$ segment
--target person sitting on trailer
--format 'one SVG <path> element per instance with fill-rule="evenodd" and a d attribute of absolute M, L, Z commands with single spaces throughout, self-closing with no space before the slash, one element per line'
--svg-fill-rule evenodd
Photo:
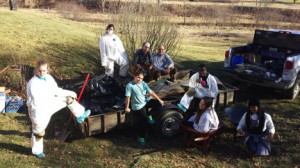
<path fill-rule="evenodd" d="M 136 130 L 138 134 L 138 142 L 142 145 L 146 144 L 145 143 L 145 139 L 147 126 L 147 122 L 151 123 L 149 124 L 154 124 L 155 122 L 152 118 L 151 112 L 156 111 L 163 105 L 164 105 L 164 102 L 151 90 L 147 84 L 143 81 L 144 75 L 143 71 L 137 71 L 134 75 L 134 80 L 127 84 L 125 92 L 126 99 L 125 108 L 125 112 L 129 113 L 132 109 L 134 115 L 139 119 L 138 124 L 136 127 Z M 153 96 L 156 100 L 152 99 L 149 100 L 149 96 Z M 147 108 L 151 108 L 150 112 Z M 131 109 L 130 110 L 129 105 L 131 105 Z"/>

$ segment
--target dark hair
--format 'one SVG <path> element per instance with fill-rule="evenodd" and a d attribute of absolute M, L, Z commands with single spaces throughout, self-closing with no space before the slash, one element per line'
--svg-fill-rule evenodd
<path fill-rule="evenodd" d="M 140 70 L 135 71 L 134 76 L 139 76 L 141 73 L 144 77 L 145 71 L 142 69 L 138 69 Z"/>
<path fill-rule="evenodd" d="M 250 106 L 257 106 L 258 108 L 258 114 L 260 117 L 263 113 L 263 109 L 262 111 L 261 106 L 259 99 L 257 97 L 253 97 L 249 99 L 248 106 L 248 113 L 252 114 L 251 109 L 250 111 Z"/>
<path fill-rule="evenodd" d="M 202 63 L 197 67 L 202 68 L 206 68 L 206 65 Z"/>
<path fill-rule="evenodd" d="M 46 65 L 47 64 L 49 66 L 46 60 L 42 59 L 38 61 L 36 67 L 37 68 L 38 68 L 42 65 Z"/>
<path fill-rule="evenodd" d="M 199 111 L 198 111 L 195 119 L 195 123 L 198 123 L 202 115 L 206 110 L 212 106 L 213 102 L 213 98 L 209 97 L 205 97 L 201 99 L 202 101 L 203 99 L 206 107 L 204 108 L 206 109 L 201 110 L 203 109 L 199 109 Z M 200 102 L 199 103 L 200 105 Z"/>
<path fill-rule="evenodd" d="M 264 111 L 261 107 L 259 99 L 255 97 L 253 97 L 249 99 L 248 106 L 248 110 L 246 114 L 245 123 L 247 131 L 249 131 L 251 133 L 257 134 L 261 134 L 263 131 L 264 124 L 265 122 Z M 257 123 L 252 123 L 250 117 L 252 113 L 251 109 L 250 111 L 250 106 L 256 106 L 258 107 L 258 111 L 257 113 L 259 118 L 259 122 Z M 255 124 L 255 126 L 252 125 Z"/>
<path fill-rule="evenodd" d="M 109 24 L 106 28 L 106 30 L 107 30 L 112 27 L 115 29 L 113 24 Z"/>

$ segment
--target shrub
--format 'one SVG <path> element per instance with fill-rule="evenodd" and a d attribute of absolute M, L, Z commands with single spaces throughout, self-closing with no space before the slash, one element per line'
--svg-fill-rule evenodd
<path fill-rule="evenodd" d="M 133 4 L 127 6 L 121 7 L 119 13 L 111 19 L 115 25 L 117 30 L 119 30 L 120 36 L 123 41 L 125 49 L 126 49 L 128 56 L 131 56 L 137 49 L 141 47 L 142 43 L 146 41 L 150 42 L 152 51 L 156 49 L 159 44 L 163 44 L 167 52 L 174 58 L 177 52 L 179 45 L 179 27 L 175 24 L 171 22 L 170 17 L 166 15 L 160 7 L 156 5 L 148 5 L 142 6 L 142 11 L 138 13 L 138 6 Z"/>

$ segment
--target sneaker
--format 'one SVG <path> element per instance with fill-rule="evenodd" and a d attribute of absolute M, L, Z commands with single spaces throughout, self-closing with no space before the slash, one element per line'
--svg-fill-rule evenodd
<path fill-rule="evenodd" d="M 147 116 L 147 121 L 151 124 L 155 124 L 156 122 L 155 121 L 152 117 L 152 115 L 148 115 L 150 116 Z"/>
<path fill-rule="evenodd" d="M 178 103 L 177 106 L 184 112 L 186 112 L 187 109 L 180 103 Z"/>
<path fill-rule="evenodd" d="M 91 113 L 91 111 L 90 110 L 86 110 L 84 114 L 81 116 L 77 118 L 77 122 L 80 123 L 82 123 Z"/>
<path fill-rule="evenodd" d="M 144 138 L 140 137 L 139 136 L 138 141 L 140 144 L 140 145 L 144 146 L 145 144 L 146 143 Z"/>
<path fill-rule="evenodd" d="M 45 158 L 46 155 L 43 153 L 39 153 L 41 154 L 35 154 L 36 157 L 41 158 Z"/>

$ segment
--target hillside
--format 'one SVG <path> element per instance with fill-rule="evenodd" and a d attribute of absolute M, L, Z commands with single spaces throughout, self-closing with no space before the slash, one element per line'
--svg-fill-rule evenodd
<path fill-rule="evenodd" d="M 78 22 L 71 21 L 57 17 L 57 15 L 36 10 L 23 10 L 19 9 L 18 12 L 10 11 L 1 8 L 0 13 L 0 58 L 1 60 L 0 65 L 0 69 L 7 65 L 16 64 L 21 64 L 34 66 L 36 60 L 42 58 L 47 59 L 51 63 L 58 66 L 61 74 L 69 76 L 75 76 L 76 71 L 88 70 L 91 67 L 97 68 L 99 61 L 98 34 L 99 26 L 95 25 L 95 26 L 83 24 Z"/>

